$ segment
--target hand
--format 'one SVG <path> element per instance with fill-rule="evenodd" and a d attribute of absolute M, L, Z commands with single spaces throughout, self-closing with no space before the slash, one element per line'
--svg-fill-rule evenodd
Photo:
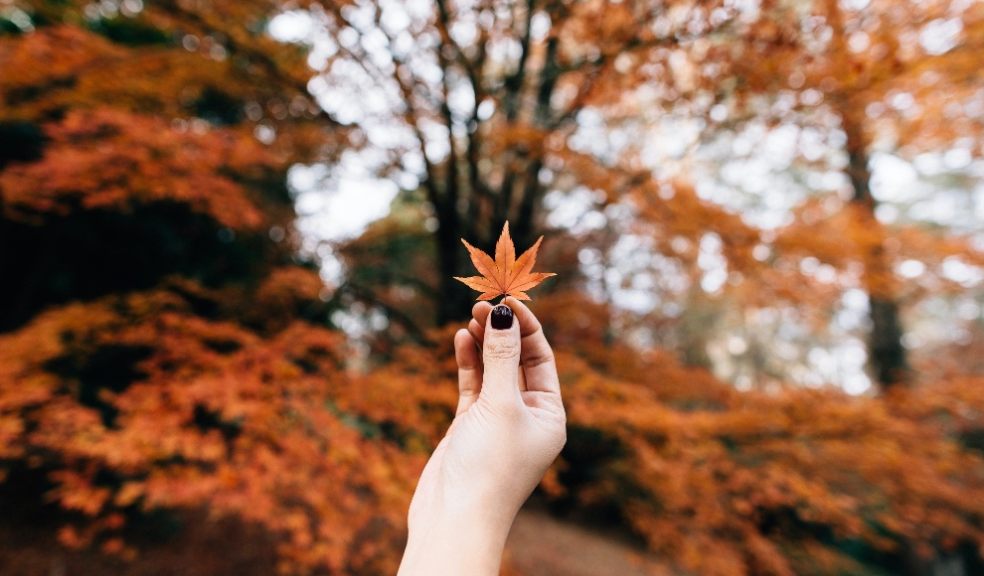
<path fill-rule="evenodd" d="M 455 417 L 444 439 L 437 445 L 421 476 L 409 510 L 409 540 L 400 571 L 401 576 L 454 574 L 497 575 L 504 543 L 516 513 L 559 453 L 566 440 L 566 421 L 554 357 L 536 316 L 518 300 L 508 297 L 496 309 L 486 302 L 475 304 L 470 326 L 455 333 L 454 346 L 458 366 L 459 400 Z"/>

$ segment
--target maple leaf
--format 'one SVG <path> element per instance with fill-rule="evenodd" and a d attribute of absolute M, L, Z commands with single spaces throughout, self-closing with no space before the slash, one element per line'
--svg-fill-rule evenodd
<path fill-rule="evenodd" d="M 532 269 L 535 263 L 538 250 L 543 237 L 538 238 L 534 245 L 517 258 L 514 244 L 509 233 L 509 226 L 507 221 L 496 244 L 494 260 L 485 252 L 471 245 L 462 238 L 462 242 L 469 252 L 473 264 L 482 275 L 469 277 L 453 277 L 476 291 L 482 292 L 476 300 L 490 300 L 500 295 L 512 296 L 520 300 L 531 300 L 525 291 L 535 287 L 547 278 L 556 275 L 552 273 L 533 273 Z"/>

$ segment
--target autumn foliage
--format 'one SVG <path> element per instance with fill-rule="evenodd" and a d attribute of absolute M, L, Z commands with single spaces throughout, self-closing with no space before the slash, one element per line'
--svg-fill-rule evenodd
<path fill-rule="evenodd" d="M 569 422 L 568 445 L 533 498 L 558 518 L 624 534 L 675 573 L 738 576 L 930 574 L 958 564 L 966 575 L 984 571 L 984 338 L 979 318 L 942 328 L 967 335 L 921 351 L 903 339 L 907 320 L 932 322 L 915 309 L 979 293 L 980 282 L 950 272 L 984 267 L 978 231 L 903 218 L 887 223 L 871 190 L 871 158 L 889 148 L 909 160 L 951 146 L 981 158 L 979 38 L 982 6 L 952 2 L 869 2 L 863 11 L 838 2 L 764 2 L 751 14 L 731 2 L 442 2 L 409 16 L 406 35 L 394 33 L 383 2 L 15 2 L 0 2 L 0 511 L 0 535 L 22 533 L 97 570 L 106 557 L 137 574 L 157 573 L 146 558 L 183 545 L 201 571 L 300 574 L 394 574 L 402 551 L 407 505 L 422 464 L 449 424 L 457 398 L 451 338 L 471 304 L 465 284 L 485 299 L 523 292 L 556 272 L 531 303 L 555 349 Z M 779 225 L 765 226 L 699 188 L 703 155 L 651 166 L 653 125 L 683 116 L 699 119 L 702 135 L 691 149 L 735 136 L 743 125 L 768 131 L 791 121 L 804 133 L 829 130 L 841 188 L 813 190 L 792 202 Z M 382 161 L 377 173 L 405 185 L 385 218 L 329 251 L 344 267 L 343 281 L 325 282 L 309 241 L 298 232 L 288 169 L 301 163 L 337 166 L 357 151 Z M 788 348 L 821 349 L 849 292 L 865 300 L 873 388 L 865 395 L 847 395 L 833 382 L 794 382 Z M 274 41 L 265 30 L 275 13 L 303 8 L 336 43 L 319 65 L 307 46 Z M 48 549 L 31 555 L 0 542 L 0 573 L 55 572 Z M 929 23 L 959 18 L 962 32 L 949 50 L 921 50 L 914 41 Z M 714 338 L 728 329 L 747 335 L 727 358 L 748 381 L 715 374 Z M 612 294 L 639 284 L 657 305 L 641 313 L 626 309 Z M 352 88 L 396 101 L 361 117 L 343 106 L 379 102 L 337 93 Z M 823 161 L 803 153 L 787 169 L 806 182 Z M 552 218 L 564 201 L 589 206 L 569 227 Z M 717 288 L 702 286 L 712 268 L 724 274 Z M 344 332 L 346 313 L 363 330 Z M 378 138 L 378 126 L 407 138 Z M 973 180 L 969 170 L 947 184 Z"/>
<path fill-rule="evenodd" d="M 399 541 L 406 498 L 418 462 L 392 446 L 369 441 L 329 404 L 333 386 L 350 385 L 340 367 L 344 344 L 337 334 L 295 323 L 264 339 L 235 323 L 202 319 L 182 297 L 165 289 L 65 307 L 41 315 L 28 326 L 3 340 L 4 394 L 4 460 L 44 469 L 50 485 L 44 498 L 73 514 L 75 520 L 60 528 L 59 539 L 67 546 L 97 546 L 108 552 L 125 553 L 128 544 L 121 539 L 130 518 L 141 510 L 199 508 L 206 505 L 211 518 L 230 514 L 260 525 L 281 537 L 278 549 L 283 565 L 293 571 L 315 569 L 361 572 L 378 561 L 382 572 L 394 567 L 376 552 Z M 10 481 L 26 471 L 14 465 Z"/>
<path fill-rule="evenodd" d="M 277 569 L 290 573 L 393 573 L 403 533 L 408 496 L 424 455 L 373 437 L 336 403 L 333 391 L 353 384 L 344 366 L 348 348 L 343 335 L 316 325 L 326 310 L 317 273 L 292 261 L 291 206 L 282 180 L 289 163 L 306 157 L 311 133 L 324 145 L 344 133 L 317 116 L 307 95 L 285 78 L 293 55 L 260 37 L 247 46 L 233 14 L 199 13 L 149 6 L 138 14 L 89 21 L 90 26 L 55 24 L 25 34 L 0 36 L 0 101 L 4 102 L 3 136 L 13 142 L 0 174 L 4 299 L 0 345 L 0 474 L 6 502 L 27 501 L 24 523 L 59 510 L 51 527 L 63 547 L 100 551 L 139 562 L 140 531 L 160 532 L 162 525 L 231 519 L 259 529 L 258 545 L 274 547 Z M 48 5 L 31 12 L 38 22 L 78 19 L 83 7 L 67 4 L 52 14 Z M 262 143 L 253 133 L 260 126 L 280 134 L 276 142 Z M 240 17 L 262 14 L 255 2 Z M 34 146 L 40 152 L 34 157 L 20 155 Z"/>
<path fill-rule="evenodd" d="M 466 278 L 458 277 L 454 278 L 480 293 L 478 300 L 489 300 L 501 295 L 509 295 L 521 300 L 531 300 L 526 291 L 532 289 L 549 277 L 556 275 L 552 273 L 533 273 L 532 269 L 535 265 L 537 252 L 542 241 L 542 236 L 526 251 L 517 258 L 515 247 L 509 234 L 507 221 L 496 244 L 495 259 L 461 239 L 469 253 L 473 263 L 481 275 Z"/>

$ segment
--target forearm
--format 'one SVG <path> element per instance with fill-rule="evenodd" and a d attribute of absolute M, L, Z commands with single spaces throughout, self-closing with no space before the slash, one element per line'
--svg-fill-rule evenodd
<path fill-rule="evenodd" d="M 459 401 L 454 419 L 444 439 L 437 446 L 422 473 L 408 513 L 409 538 L 398 576 L 498 576 L 506 540 L 517 513 L 560 451 L 566 439 L 565 416 L 553 354 L 534 315 L 520 302 L 511 298 L 494 313 L 490 304 L 475 305 L 473 322 L 482 333 L 475 335 L 468 328 L 457 331 L 454 341 L 459 383 Z M 525 354 L 531 361 L 523 370 L 525 381 L 520 381 L 520 359 Z M 476 344 L 481 344 L 481 358 Z"/>
<path fill-rule="evenodd" d="M 427 521 L 415 524 L 411 528 L 405 553 L 397 576 L 498 576 L 501 559 L 514 514 L 502 515 L 502 510 L 484 515 L 443 513 Z"/>

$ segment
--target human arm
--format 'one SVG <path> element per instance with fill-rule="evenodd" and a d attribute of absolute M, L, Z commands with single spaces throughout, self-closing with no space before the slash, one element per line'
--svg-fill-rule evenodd
<path fill-rule="evenodd" d="M 494 314 L 493 307 L 484 301 L 475 305 L 469 327 L 455 333 L 454 346 L 458 367 L 459 399 L 456 415 L 444 439 L 438 445 L 422 473 L 408 514 L 409 536 L 399 576 L 497 575 L 502 552 L 514 517 L 566 442 L 566 420 L 554 356 L 538 320 L 524 304 L 509 296 Z"/>

